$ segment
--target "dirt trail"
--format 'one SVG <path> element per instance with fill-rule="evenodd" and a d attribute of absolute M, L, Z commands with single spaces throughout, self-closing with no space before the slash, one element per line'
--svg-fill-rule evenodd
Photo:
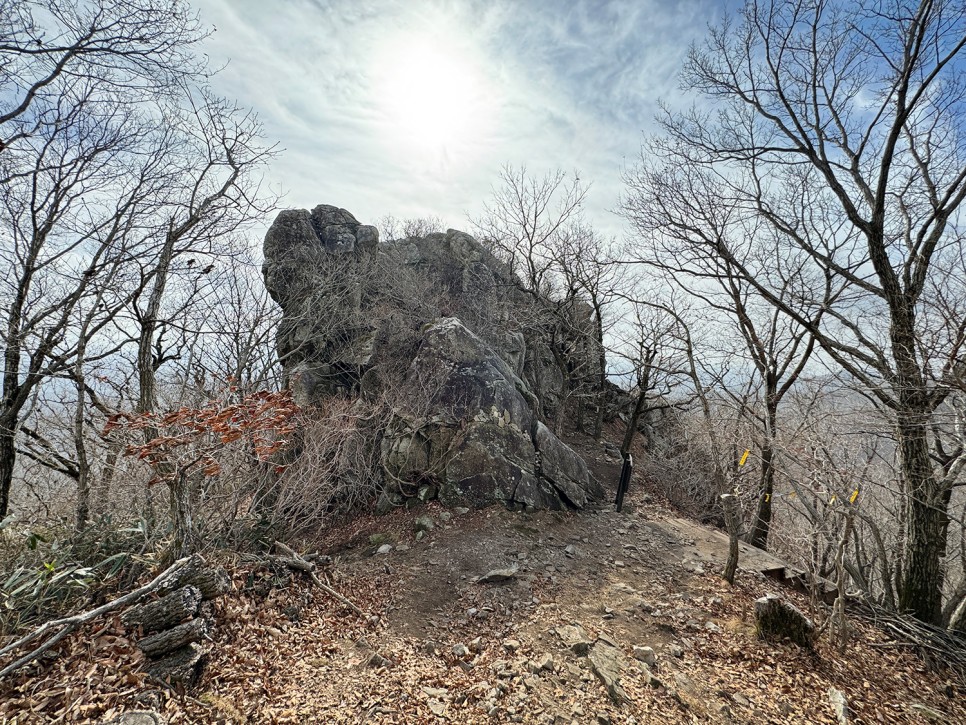
<path fill-rule="evenodd" d="M 806 609 L 805 599 L 756 572 L 742 571 L 734 589 L 718 578 L 727 538 L 649 502 L 639 489 L 632 490 L 624 513 L 603 504 L 583 513 L 513 513 L 497 508 L 461 514 L 432 505 L 354 521 L 328 535 L 328 549 L 334 554 L 333 585 L 378 618 L 378 623 L 362 621 L 303 581 L 289 584 L 288 574 L 237 577 L 238 594 L 221 601 L 210 663 L 201 685 L 191 699 L 146 690 L 144 683 L 121 698 L 87 681 L 90 716 L 138 706 L 158 707 L 174 722 L 411 723 L 837 723 L 827 695 L 831 686 L 845 693 L 852 709 L 852 723 L 924 722 L 920 704 L 954 722 L 966 722 L 960 686 L 928 672 L 916 658 L 884 645 L 883 633 L 856 621 L 852 648 L 840 657 L 822 641 L 814 654 L 793 646 L 758 642 L 752 625 L 752 601 L 767 592 L 781 590 Z M 494 569 L 516 569 L 515 575 L 501 583 L 476 583 L 476 578 Z M 415 518 L 431 516 L 435 527 L 417 540 Z M 616 474 L 616 463 L 600 457 L 598 475 Z M 743 557 L 752 569 L 774 564 L 770 557 Z M 582 631 L 587 642 L 570 645 L 561 635 Z"/>

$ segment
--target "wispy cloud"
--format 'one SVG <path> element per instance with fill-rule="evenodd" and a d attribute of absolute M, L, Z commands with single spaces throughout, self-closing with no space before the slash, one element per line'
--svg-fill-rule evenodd
<path fill-rule="evenodd" d="M 642 132 L 651 126 L 658 99 L 677 95 L 676 74 L 690 41 L 702 35 L 716 5 L 709 2 L 642 0 L 578 0 L 549 3 L 539 0 L 369 0 L 275 0 L 195 0 L 205 21 L 218 27 L 206 47 L 216 65 L 230 61 L 215 82 L 220 91 L 259 111 L 269 135 L 286 149 L 271 171 L 271 180 L 289 192 L 285 203 L 298 207 L 330 202 L 349 209 L 365 222 L 389 213 L 400 217 L 436 215 L 452 226 L 466 226 L 466 213 L 477 213 L 503 163 L 525 164 L 536 173 L 552 168 L 577 169 L 595 185 L 589 202 L 592 222 L 615 234 L 619 223 L 607 212 L 617 204 L 621 164 L 637 155 Z M 392 96 L 428 63 L 430 76 L 441 79 L 437 97 L 418 101 L 427 107 L 421 135 L 419 112 Z"/>

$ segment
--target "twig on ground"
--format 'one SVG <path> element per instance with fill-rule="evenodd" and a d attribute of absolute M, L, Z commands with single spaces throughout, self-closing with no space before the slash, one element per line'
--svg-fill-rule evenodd
<path fill-rule="evenodd" d="M 367 616 L 363 610 L 334 589 L 320 580 L 315 571 L 315 565 L 304 558 L 282 542 L 276 541 L 274 546 L 286 556 L 276 556 L 272 559 L 291 568 L 307 573 L 315 585 L 360 616 L 364 618 Z"/>

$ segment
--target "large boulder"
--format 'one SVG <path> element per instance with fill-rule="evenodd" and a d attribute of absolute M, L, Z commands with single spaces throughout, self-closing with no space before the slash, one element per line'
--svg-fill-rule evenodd
<path fill-rule="evenodd" d="M 397 420 L 383 439 L 384 464 L 391 479 L 399 481 L 418 481 L 427 476 L 438 481 L 439 498 L 445 504 L 481 507 L 496 502 L 531 509 L 582 508 L 588 501 L 600 499 L 604 492 L 579 456 L 534 417 L 532 394 L 506 361 L 454 317 L 438 320 L 425 328 L 418 353 L 410 365 L 403 385 L 414 393 L 405 410 L 397 410 Z"/>
<path fill-rule="evenodd" d="M 362 225 L 346 210 L 320 204 L 312 210 L 287 210 L 280 213 L 265 236 L 263 274 L 267 290 L 284 311 L 275 340 L 277 351 L 298 402 L 306 404 L 330 393 L 352 389 L 371 357 L 375 332 L 365 313 L 363 301 L 368 272 L 377 248 L 378 232 L 374 227 Z"/>

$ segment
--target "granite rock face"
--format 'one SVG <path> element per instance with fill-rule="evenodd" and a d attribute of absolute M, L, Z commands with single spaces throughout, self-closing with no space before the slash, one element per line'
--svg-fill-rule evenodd
<path fill-rule="evenodd" d="M 580 508 L 604 494 L 582 459 L 538 420 L 536 398 L 525 381 L 526 341 L 521 331 L 509 327 L 507 309 L 515 303 L 511 275 L 475 238 L 456 230 L 381 245 L 374 227 L 362 225 L 347 211 L 323 204 L 311 210 L 282 211 L 265 237 L 263 273 L 267 289 L 283 311 L 277 335 L 277 350 L 289 383 L 299 404 L 310 405 L 333 395 L 360 397 L 370 402 L 391 398 L 392 413 L 379 442 L 387 503 L 432 490 L 446 505 L 480 507 L 499 502 L 514 508 L 543 509 Z"/>
<path fill-rule="evenodd" d="M 280 213 L 266 235 L 263 248 L 265 259 L 263 275 L 267 290 L 282 309 L 283 315 L 276 338 L 277 353 L 300 404 L 309 403 L 316 396 L 350 388 L 371 357 L 373 330 L 366 320 L 363 304 L 367 268 L 373 264 L 378 242 L 378 231 L 372 226 L 361 225 L 347 210 L 320 204 L 314 210 L 287 210 Z"/>

